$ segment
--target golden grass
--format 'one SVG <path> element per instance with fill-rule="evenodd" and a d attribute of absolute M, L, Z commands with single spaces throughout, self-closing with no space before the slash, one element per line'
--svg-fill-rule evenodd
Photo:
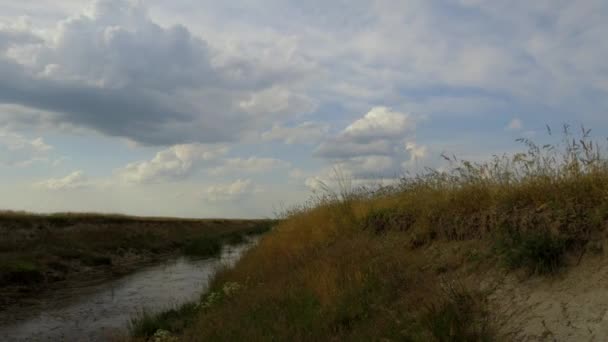
<path fill-rule="evenodd" d="M 493 340 L 492 328 L 483 296 L 476 287 L 485 272 L 500 263 L 533 270 L 551 257 L 584 251 L 587 244 L 603 237 L 608 219 L 608 169 L 606 161 L 599 155 L 599 147 L 588 140 L 588 131 L 584 130 L 581 139 L 573 140 L 566 129 L 562 147 L 534 145 L 531 141 L 523 141 L 528 147 L 527 153 L 494 158 L 490 163 L 476 164 L 449 158 L 453 168 L 447 172 L 430 171 L 423 175 L 404 178 L 399 186 L 379 189 L 343 189 L 320 196 L 310 203 L 289 212 L 284 220 L 232 269 L 222 271 L 213 282 L 210 293 L 220 293 L 224 284 L 237 282 L 243 289 L 199 310 L 192 325 L 184 331 L 177 331 L 181 339 L 195 341 L 375 341 L 379 340 L 444 341 L 476 341 Z M 526 244 L 530 232 L 550 237 L 547 244 L 543 239 Z M 499 244 L 503 236 L 522 236 L 520 240 L 512 238 L 507 243 Z M 564 265 L 560 264 L 548 271 L 554 272 Z M 456 287 L 449 284 L 468 284 Z"/>

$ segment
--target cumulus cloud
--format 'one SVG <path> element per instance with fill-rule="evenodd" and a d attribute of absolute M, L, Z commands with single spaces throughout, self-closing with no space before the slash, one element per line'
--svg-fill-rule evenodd
<path fill-rule="evenodd" d="M 58 191 L 78 189 L 87 187 L 91 185 L 88 181 L 83 171 L 76 171 L 62 178 L 56 178 L 50 179 L 36 183 L 35 186 L 41 188 L 52 191 Z"/>
<path fill-rule="evenodd" d="M 402 172 L 402 163 L 405 159 L 416 158 L 426 153 L 425 147 L 405 143 L 408 132 L 414 129 L 414 121 L 409 114 L 398 112 L 386 107 L 374 107 L 363 117 L 354 121 L 335 137 L 330 138 L 319 145 L 315 151 L 315 156 L 325 159 L 354 179 L 370 179 L 394 178 Z"/>
<path fill-rule="evenodd" d="M 180 180 L 187 177 L 197 167 L 204 162 L 214 160 L 227 153 L 228 147 L 217 145 L 207 145 L 194 143 L 188 144 L 177 145 L 162 151 L 158 152 L 154 158 L 148 161 L 142 161 L 131 163 L 121 169 L 117 170 L 117 175 L 125 182 L 138 184 L 147 183 L 154 183 L 162 181 Z"/>
<path fill-rule="evenodd" d="M 203 195 L 203 199 L 210 202 L 224 202 L 237 201 L 244 198 L 258 190 L 252 181 L 248 179 L 245 180 L 239 179 L 231 183 L 213 185 L 207 188 Z"/>
<path fill-rule="evenodd" d="M 408 114 L 393 111 L 389 108 L 385 107 L 374 107 L 362 118 L 354 122 L 344 130 L 343 135 L 350 138 L 367 139 L 382 138 L 380 139 L 400 137 L 408 130 L 413 128 L 413 123 Z"/>
<path fill-rule="evenodd" d="M 67 124 L 91 129 L 107 135 L 125 137 L 141 143 L 153 145 L 169 145 L 191 141 L 204 143 L 236 140 L 246 131 L 269 122 L 263 114 L 279 112 L 293 113 L 312 110 L 311 102 L 306 96 L 279 84 L 290 81 L 291 76 L 277 75 L 274 71 L 265 69 L 255 61 L 228 55 L 212 47 L 203 39 L 194 35 L 183 25 L 164 27 L 152 21 L 143 2 L 120 0 L 96 0 L 90 11 L 62 20 L 51 33 L 52 39 L 29 32 L 16 33 L 12 30 L 0 29 L 0 103 L 16 104 L 49 112 L 55 125 Z M 27 55 L 31 63 L 17 57 Z M 6 52 L 10 45 L 11 53 Z"/>
<path fill-rule="evenodd" d="M 286 144 L 315 144 L 321 139 L 327 136 L 330 127 L 326 124 L 312 122 L 304 122 L 292 127 L 282 126 L 278 124 L 273 125 L 272 129 L 263 133 L 261 138 L 265 141 L 280 141 Z"/>
<path fill-rule="evenodd" d="M 404 138 L 407 131 L 413 129 L 413 123 L 408 114 L 397 112 L 385 107 L 374 107 L 362 118 L 355 121 L 347 127 L 335 137 L 323 142 L 315 151 L 315 156 L 328 159 L 341 159 L 373 155 L 390 155 L 394 153 L 396 141 Z"/>

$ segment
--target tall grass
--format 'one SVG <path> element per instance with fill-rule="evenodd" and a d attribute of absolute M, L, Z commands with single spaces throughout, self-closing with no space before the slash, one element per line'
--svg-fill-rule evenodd
<path fill-rule="evenodd" d="M 535 274 L 553 273 L 568 266 L 568 255 L 584 251 L 589 242 L 602 239 L 608 219 L 608 163 L 602 154 L 603 147 L 591 141 L 590 132 L 583 127 L 575 139 L 569 127 L 564 126 L 561 141 L 552 145 L 538 145 L 528 139 L 520 139 L 527 151 L 511 155 L 494 156 L 489 162 L 472 162 L 444 156 L 449 165 L 446 171 L 428 170 L 421 174 L 403 177 L 397 185 L 353 188 L 349 181 L 338 181 L 338 190 L 326 185 L 307 202 L 284 213 L 281 223 L 232 269 L 221 272 L 212 283 L 210 293 L 218 293 L 228 283 L 238 283 L 243 289 L 226 300 L 214 302 L 200 310 L 192 325 L 180 334 L 183 339 L 196 341 L 275 340 L 308 341 L 367 340 L 442 341 L 484 341 L 493 339 L 491 312 L 485 307 L 484 294 L 474 287 L 480 282 L 480 270 L 491 268 L 501 263 L 511 268 L 524 268 Z M 470 284 L 445 289 L 439 284 Z"/>

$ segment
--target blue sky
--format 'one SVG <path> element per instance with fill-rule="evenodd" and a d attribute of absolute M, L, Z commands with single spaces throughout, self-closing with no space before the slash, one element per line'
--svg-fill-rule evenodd
<path fill-rule="evenodd" d="M 515 138 L 544 139 L 545 125 L 584 124 L 600 139 L 608 135 L 608 68 L 604 60 L 608 53 L 608 2 L 596 0 L 567 1 L 423 0 L 330 1 L 246 0 L 238 1 L 84 0 L 0 0 L 0 201 L 0 208 L 36 211 L 97 211 L 149 215 L 200 217 L 261 217 L 306 199 L 321 181 L 331 184 L 336 166 L 356 184 L 388 182 L 403 172 L 420 170 L 422 166 L 441 167 L 441 152 L 476 160 L 518 149 Z"/>

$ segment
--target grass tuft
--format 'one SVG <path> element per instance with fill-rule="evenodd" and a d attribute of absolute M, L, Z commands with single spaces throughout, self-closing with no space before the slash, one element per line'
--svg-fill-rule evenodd
<path fill-rule="evenodd" d="M 488 313 L 481 300 L 482 296 L 478 294 L 474 294 L 459 284 L 450 283 L 444 287 L 438 303 L 428 305 L 423 315 L 422 324 L 433 337 L 436 340 L 441 342 L 464 341 L 494 341 L 494 335 L 492 331 Z"/>

